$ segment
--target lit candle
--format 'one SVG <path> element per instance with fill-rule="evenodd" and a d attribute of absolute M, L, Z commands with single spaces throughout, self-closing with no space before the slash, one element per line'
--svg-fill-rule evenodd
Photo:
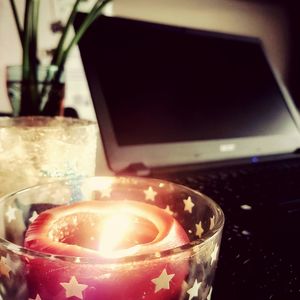
<path fill-rule="evenodd" d="M 47 210 L 40 214 L 28 228 L 25 238 L 25 247 L 40 252 L 49 254 L 73 257 L 72 259 L 55 259 L 35 258 L 28 261 L 27 266 L 27 274 L 30 299 L 53 300 L 77 299 L 94 300 L 132 299 L 161 300 L 177 299 L 181 291 L 181 287 L 188 270 L 187 260 L 178 260 L 175 255 L 159 257 L 160 252 L 181 246 L 189 242 L 187 234 L 178 222 L 167 212 L 153 205 L 134 201 L 84 201 L 69 205 L 62 206 Z M 143 259 L 130 259 L 130 256 L 141 257 Z"/>

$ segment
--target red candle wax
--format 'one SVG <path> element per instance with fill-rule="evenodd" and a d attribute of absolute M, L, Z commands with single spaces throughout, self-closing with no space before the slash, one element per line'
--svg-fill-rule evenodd
<path fill-rule="evenodd" d="M 186 232 L 174 218 L 162 209 L 146 203 L 131 201 L 83 201 L 75 204 L 49 209 L 40 214 L 27 230 L 25 238 L 25 247 L 37 251 L 48 254 L 74 257 L 68 261 L 60 259 L 33 258 L 27 262 L 27 274 L 30 297 L 34 299 L 49 300 L 81 299 L 90 300 L 135 299 L 158 300 L 170 300 L 179 297 L 183 281 L 187 273 L 187 257 L 180 258 L 180 254 L 151 259 L 121 261 L 128 256 L 149 255 L 181 246 L 189 242 Z"/>

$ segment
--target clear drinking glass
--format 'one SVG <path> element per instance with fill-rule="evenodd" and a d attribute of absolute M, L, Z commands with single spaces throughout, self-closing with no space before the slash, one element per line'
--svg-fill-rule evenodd
<path fill-rule="evenodd" d="M 50 116 L 63 115 L 63 106 L 65 91 L 65 86 L 64 73 L 58 74 L 59 71 L 57 66 L 53 65 L 38 65 L 33 73 L 34 77 L 26 80 L 23 79 L 23 68 L 20 64 L 15 66 L 8 66 L 6 70 L 6 76 L 7 92 L 11 103 L 14 116 L 25 115 L 45 115 Z"/>
<path fill-rule="evenodd" d="M 74 180 L 89 176 L 95 176 L 97 137 L 98 129 L 96 123 L 90 121 L 60 117 L 48 117 L 34 116 L 32 117 L 17 117 L 13 118 L 5 117 L 0 117 L 0 195 L 14 191 L 23 188 L 54 180 L 66 178 Z"/>
<path fill-rule="evenodd" d="M 0 201 L 0 298 L 7 300 L 26 300 L 30 299 L 51 300 L 79 299 L 90 300 L 112 300 L 116 299 L 127 300 L 183 300 L 210 299 L 214 275 L 216 270 L 224 219 L 223 213 L 218 205 L 201 193 L 173 183 L 154 179 L 146 179 L 130 177 L 92 177 L 73 183 L 69 181 L 58 181 L 26 189 L 3 197 Z M 97 258 L 97 250 L 92 250 L 91 256 L 83 244 L 78 242 L 81 239 L 89 243 L 95 238 L 92 234 L 100 225 L 97 213 L 97 205 L 108 206 L 115 204 L 113 219 L 117 215 L 118 208 L 129 202 L 134 208 L 135 203 L 151 205 L 151 209 L 142 211 L 143 217 L 134 214 L 137 227 L 131 233 L 140 239 L 139 232 L 148 237 L 147 242 L 141 243 L 142 247 L 157 247 L 157 249 L 143 254 L 133 254 L 117 257 Z M 181 245 L 160 251 L 159 236 L 163 234 L 158 223 L 168 218 L 178 222 L 188 236 L 188 241 Z M 42 232 L 41 218 L 54 209 L 61 211 L 54 222 L 48 219 L 51 225 L 43 240 L 38 234 Z M 37 230 L 31 241 L 47 247 L 42 252 L 24 247 L 24 236 L 28 236 L 28 226 Z M 150 217 L 152 207 L 164 209 L 161 219 L 155 215 Z M 117 238 L 124 228 L 117 226 L 115 236 L 111 235 L 109 239 Z M 65 255 L 63 250 L 71 248 L 77 255 Z M 83 203 L 89 210 L 77 209 Z M 67 217 L 63 215 L 71 208 L 71 213 Z M 70 241 L 71 234 L 77 242 Z M 62 247 L 62 252 L 58 254 L 57 249 Z M 119 220 L 113 220 L 117 225 Z M 102 209 L 98 212 L 101 216 Z"/>

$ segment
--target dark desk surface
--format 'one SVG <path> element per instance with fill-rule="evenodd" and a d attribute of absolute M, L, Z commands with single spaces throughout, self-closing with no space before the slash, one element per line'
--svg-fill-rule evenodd
<path fill-rule="evenodd" d="M 248 170 L 237 166 L 230 169 L 219 171 L 215 170 L 211 173 L 203 171 L 199 174 L 179 175 L 176 181 L 199 190 L 219 203 L 225 213 L 225 224 L 220 252 L 220 256 L 211 300 L 300 300 L 300 183 L 300 159 L 290 160 L 276 163 L 267 163 L 260 166 L 256 165 L 251 165 Z"/>

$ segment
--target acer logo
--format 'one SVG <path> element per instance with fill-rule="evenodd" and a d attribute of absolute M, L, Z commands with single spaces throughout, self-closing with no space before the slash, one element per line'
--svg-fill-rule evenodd
<path fill-rule="evenodd" d="M 219 148 L 220 152 L 228 152 L 235 151 L 236 149 L 236 145 L 234 144 L 221 144 Z"/>

